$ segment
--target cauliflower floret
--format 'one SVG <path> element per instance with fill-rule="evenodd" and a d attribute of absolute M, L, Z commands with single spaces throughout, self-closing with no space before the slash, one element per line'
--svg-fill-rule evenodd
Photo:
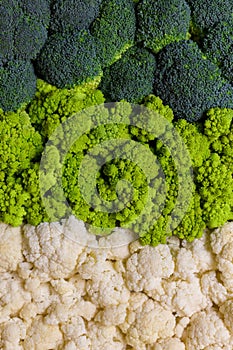
<path fill-rule="evenodd" d="M 222 306 L 221 306 L 219 310 L 223 314 L 224 322 L 228 329 L 231 333 L 233 336 L 233 301 L 232 299 L 228 299 L 230 300 L 225 301 Z"/>
<path fill-rule="evenodd" d="M 37 316 L 33 321 L 31 325 L 27 331 L 27 334 L 23 343 L 23 346 L 25 350 L 41 350 L 56 349 L 62 343 L 63 337 L 58 325 L 49 325 L 43 322 L 43 316 Z"/>
<path fill-rule="evenodd" d="M 26 331 L 27 329 L 26 324 L 19 318 L 15 317 L 13 318 L 12 318 L 7 322 L 1 325 L 1 339 L 0 343 L 1 349 L 13 350 L 17 349 L 18 350 L 23 348 L 18 344 L 21 340 L 25 339 L 26 335 Z"/>
<path fill-rule="evenodd" d="M 219 305 L 223 303 L 227 298 L 228 294 L 226 289 L 220 281 L 218 281 L 215 271 L 211 271 L 206 273 L 201 277 L 201 286 L 203 294 L 209 299 L 210 303 L 212 302 L 217 305 Z"/>
<path fill-rule="evenodd" d="M 191 281 L 187 281 L 178 280 L 176 284 L 176 288 L 174 290 L 174 295 L 172 303 L 173 303 L 173 309 L 177 314 L 179 316 L 185 316 L 189 317 L 195 313 L 204 309 L 208 306 L 208 300 L 202 292 L 200 286 L 200 280 L 195 276 Z"/>
<path fill-rule="evenodd" d="M 123 324 L 119 326 L 122 332 L 126 334 L 126 342 L 136 350 L 141 350 L 146 349 L 146 345 L 151 345 L 155 343 L 159 338 L 165 338 L 174 336 L 175 322 L 175 318 L 170 310 L 163 308 L 159 303 L 152 300 L 147 297 L 141 293 L 133 294 L 128 307 L 126 320 Z"/>
<path fill-rule="evenodd" d="M 192 255 L 191 251 L 184 248 L 181 248 L 177 254 L 175 262 L 175 268 L 174 277 L 176 277 L 182 280 L 191 280 L 198 271 L 195 261 Z"/>
<path fill-rule="evenodd" d="M 112 326 L 110 325 L 116 326 L 121 324 L 125 321 L 126 315 L 127 304 L 120 304 L 118 305 L 108 306 L 102 310 L 98 312 L 95 318 L 95 321 L 100 323 L 105 326 Z"/>
<path fill-rule="evenodd" d="M 187 349 L 192 350 L 201 350 L 205 348 L 213 345 L 217 345 L 222 347 L 229 343 L 230 339 L 230 335 L 223 322 L 217 313 L 212 309 L 207 310 L 199 312 L 192 316 L 190 323 L 186 329 L 183 335 L 183 340 L 186 345 Z"/>
<path fill-rule="evenodd" d="M 23 229 L 24 233 L 24 247 L 23 254 L 28 262 L 33 263 L 36 270 L 34 274 L 39 276 L 40 279 L 45 278 L 48 282 L 50 279 L 63 278 L 68 278 L 73 274 L 78 256 L 82 252 L 83 248 L 81 246 L 65 236 L 62 232 L 63 228 L 59 223 L 44 223 L 36 227 L 25 225 Z"/>
<path fill-rule="evenodd" d="M 227 223 L 221 227 L 213 231 L 210 237 L 211 246 L 213 251 L 216 255 L 220 254 L 224 246 L 229 243 L 233 242 L 233 222 L 229 222 Z"/>
<path fill-rule="evenodd" d="M 21 227 L 12 227 L 3 223 L 0 223 L 0 272 L 3 271 L 14 271 L 16 270 L 19 263 L 22 262 L 23 258 L 22 251 L 22 236 Z"/>
<path fill-rule="evenodd" d="M 155 288 L 158 283 L 158 278 L 167 278 L 173 273 L 174 269 L 174 264 L 170 250 L 167 245 L 160 245 L 156 247 L 147 246 L 142 249 L 138 253 L 134 253 L 127 261 L 126 266 L 126 282 L 129 289 L 136 292 L 146 290 L 144 291 L 149 291 Z"/>
<path fill-rule="evenodd" d="M 172 338 L 170 339 L 158 341 L 155 345 L 151 347 L 151 350 L 185 350 L 185 346 L 183 342 L 176 338 Z"/>
<path fill-rule="evenodd" d="M 24 306 L 24 304 L 31 300 L 31 294 L 24 290 L 23 286 L 23 282 L 15 273 L 11 274 L 7 273 L 2 273 L 0 280 L 0 322 L 6 322 L 10 316 L 18 313 L 20 309 Z"/>
<path fill-rule="evenodd" d="M 217 267 L 221 274 L 220 276 L 222 281 L 228 292 L 233 292 L 233 222 L 229 222 L 221 228 L 214 231 L 211 235 L 211 245 L 213 250 L 216 255 Z"/>
<path fill-rule="evenodd" d="M 210 241 L 210 236 L 209 232 L 205 231 L 202 237 L 194 240 L 194 241 L 190 243 L 186 241 L 182 241 L 182 246 L 192 253 L 192 256 L 195 262 L 198 273 L 204 273 L 205 271 L 214 270 L 216 269 L 216 264 L 214 255 L 211 248 Z"/>
<path fill-rule="evenodd" d="M 93 322 L 89 322 L 87 329 L 88 338 L 89 338 L 91 344 L 90 349 L 96 349 L 107 350 L 111 349 L 118 350 L 124 350 L 125 348 L 125 341 L 122 335 L 119 331 L 115 326 L 104 326 L 100 324 Z"/>
<path fill-rule="evenodd" d="M 82 317 L 78 316 L 74 317 L 72 317 L 64 324 L 61 327 L 65 340 L 66 341 L 73 342 L 74 349 L 84 350 L 88 348 L 89 348 L 90 342 L 87 338 L 87 333 L 85 323 Z M 72 345 L 70 342 L 70 348 L 72 349 L 71 345 Z"/>
<path fill-rule="evenodd" d="M 88 255 L 85 261 L 85 263 L 79 266 L 78 270 L 81 276 L 85 279 L 87 279 L 86 286 L 86 290 L 90 300 L 95 304 L 101 307 L 104 307 L 112 305 L 117 305 L 127 303 L 130 295 L 130 291 L 126 288 L 124 279 L 121 273 L 119 273 L 115 270 L 114 265 L 111 261 L 106 261 L 106 254 L 100 251 L 96 251 Z"/>

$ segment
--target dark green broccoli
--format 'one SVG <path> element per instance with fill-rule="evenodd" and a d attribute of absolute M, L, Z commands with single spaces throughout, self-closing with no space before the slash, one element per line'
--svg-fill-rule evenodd
<path fill-rule="evenodd" d="M 143 45 L 151 49 L 155 52 L 160 51 L 163 47 L 172 42 L 181 40 L 187 38 L 189 29 L 190 19 L 190 10 L 185 0 L 174 0 L 170 1 L 162 0 L 142 0 L 137 7 L 136 13 L 138 22 L 136 36 L 137 40 L 142 41 Z"/>
<path fill-rule="evenodd" d="M 221 71 L 217 66 L 206 58 L 198 47 L 197 44 L 191 41 L 181 41 L 177 43 L 172 43 L 168 45 L 158 53 L 157 60 L 157 67 L 155 75 L 155 81 L 154 90 L 155 94 L 162 98 L 164 102 L 172 108 L 174 113 L 177 118 L 183 118 L 191 122 L 200 119 L 208 109 L 215 107 L 226 108 L 233 108 L 233 88 L 225 79 L 221 77 Z"/>
<path fill-rule="evenodd" d="M 0 23 L 0 59 L 3 61 L 14 59 L 21 59 L 23 60 L 34 59 L 44 44 L 47 38 L 47 29 L 49 24 L 50 14 L 49 0 L 37 0 L 33 1 L 23 0 L 1 0 L 0 5 L 1 20 Z"/>
<path fill-rule="evenodd" d="M 226 22 L 221 22 L 208 32 L 206 36 L 203 41 L 203 50 L 207 57 L 219 66 L 223 74 L 232 84 L 233 80 L 233 59 L 232 55 L 233 47 L 233 17 L 230 21 Z"/>
<path fill-rule="evenodd" d="M 155 57 L 148 51 L 142 48 L 132 47 L 123 54 L 121 58 L 108 68 L 104 69 L 103 77 L 101 81 L 100 88 L 103 92 L 106 98 L 111 101 L 119 101 L 124 99 L 130 102 L 139 102 L 146 96 L 153 92 L 154 75 L 156 67 Z"/>
<path fill-rule="evenodd" d="M 51 33 L 60 32 L 68 32 L 76 30 L 88 29 L 92 22 L 97 18 L 102 0 L 52 0 L 51 11 L 51 15 L 52 19 L 50 23 L 50 29 L 49 27 Z"/>
<path fill-rule="evenodd" d="M 233 16 L 233 0 L 186 0 L 190 7 L 191 11 L 191 31 L 194 36 L 199 40 L 204 37 L 207 32 L 211 32 L 214 27 L 220 22 L 227 21 L 231 20 Z"/>
<path fill-rule="evenodd" d="M 123 52 L 133 44 L 134 40 L 135 33 L 136 27 L 136 20 L 134 8 L 134 4 L 132 0 L 103 0 L 101 8 L 99 17 L 94 21 L 91 27 L 91 31 L 96 40 L 97 44 L 98 56 L 100 60 L 102 67 L 108 66 L 118 59 Z"/>
<path fill-rule="evenodd" d="M 66 33 L 57 33 L 49 37 L 39 55 L 35 63 L 36 71 L 39 77 L 43 78 L 49 83 L 58 87 L 58 88 L 71 87 L 93 80 L 102 74 L 101 68 L 96 53 L 96 45 L 94 40 L 89 31 L 82 30 L 84 31 L 76 31 L 68 34 Z"/>
<path fill-rule="evenodd" d="M 20 107 L 24 103 L 29 102 L 33 97 L 36 90 L 36 78 L 32 64 L 30 62 L 14 60 L 3 65 L 0 61 L 0 108 L 4 110 L 4 111 L 15 110 Z"/>

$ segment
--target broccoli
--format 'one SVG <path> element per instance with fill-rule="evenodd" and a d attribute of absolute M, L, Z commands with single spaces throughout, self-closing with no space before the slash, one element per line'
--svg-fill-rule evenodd
<path fill-rule="evenodd" d="M 225 22 L 221 22 L 214 27 L 206 36 L 203 41 L 203 50 L 206 56 L 220 67 L 223 75 L 232 83 L 233 81 L 233 60 L 232 56 L 233 44 L 233 17 L 231 21 Z"/>
<path fill-rule="evenodd" d="M 91 27 L 91 31 L 97 43 L 97 51 L 102 67 L 107 67 L 119 58 L 124 51 L 133 45 L 136 27 L 136 20 L 134 8 L 134 4 L 132 0 L 103 0 L 99 16 L 93 23 Z"/>
<path fill-rule="evenodd" d="M 29 62 L 16 60 L 12 60 L 5 64 L 0 64 L 0 108 L 6 111 L 15 110 L 20 107 L 24 103 L 29 102 L 33 97 L 36 90 L 36 78 L 32 64 Z"/>
<path fill-rule="evenodd" d="M 184 0 L 176 0 L 168 1 L 164 0 L 160 1 L 142 0 L 137 7 L 137 11 L 136 11 L 138 22 L 136 36 L 137 40 L 142 41 L 143 45 L 151 49 L 156 53 L 169 43 L 187 38 L 188 34 L 190 19 L 190 8 Z"/>
<path fill-rule="evenodd" d="M 34 161 L 38 161 L 41 153 L 43 149 L 40 134 L 31 126 L 30 119 L 27 113 L 20 109 L 17 113 L 9 112 L 4 114 L 1 110 L 0 113 L 0 140 L 1 138 L 0 149 L 1 158 L 0 167 L 0 220 L 9 224 L 16 226 L 20 225 L 26 213 L 25 207 L 30 195 L 24 188 L 22 180 L 22 174 L 25 172 L 30 171 Z"/>
<path fill-rule="evenodd" d="M 36 58 L 37 55 L 47 39 L 47 30 L 50 18 L 50 10 L 49 1 L 45 0 L 37 0 L 33 1 L 23 0 L 1 0 L 0 5 L 1 20 L 0 23 L 0 59 L 4 62 L 14 59 L 21 60 L 28 60 Z"/>
<path fill-rule="evenodd" d="M 154 93 L 163 99 L 163 101 L 171 107 L 177 119 L 178 118 L 183 118 L 191 122 L 196 121 L 203 117 L 205 112 L 212 107 L 229 108 L 233 108 L 233 88 L 221 75 L 220 69 L 213 63 L 206 58 L 195 43 L 191 41 L 181 41 L 177 43 L 172 43 L 168 45 L 157 54 L 157 68 L 155 74 L 155 78 Z"/>
<path fill-rule="evenodd" d="M 214 27 L 220 22 L 227 22 L 231 20 L 233 16 L 232 7 L 233 9 L 233 1 L 231 0 L 186 0 L 190 7 L 191 11 L 191 32 L 194 36 L 198 40 L 202 39 L 207 33 L 211 32 Z"/>
<path fill-rule="evenodd" d="M 123 54 L 121 58 L 108 68 L 104 69 L 103 77 L 101 81 L 100 88 L 103 92 L 106 98 L 112 101 L 119 101 L 124 99 L 130 102 L 139 102 L 146 96 L 153 92 L 154 73 L 155 73 L 156 64 L 154 56 L 148 51 L 142 48 L 132 47 Z"/>
<path fill-rule="evenodd" d="M 92 22 L 97 18 L 102 0 L 53 0 L 51 7 L 51 15 L 52 19 L 50 23 L 50 29 L 49 27 L 51 33 L 62 32 L 68 32 L 76 30 L 88 29 Z"/>
<path fill-rule="evenodd" d="M 89 31 L 84 30 L 80 31 L 76 31 L 68 34 L 64 33 L 57 33 L 49 37 L 39 55 L 36 61 L 35 65 L 38 76 L 44 79 L 49 83 L 59 88 L 64 88 L 71 87 L 82 84 L 100 77 L 102 73 L 99 61 L 98 60 L 96 52 L 96 45 L 94 40 Z"/>

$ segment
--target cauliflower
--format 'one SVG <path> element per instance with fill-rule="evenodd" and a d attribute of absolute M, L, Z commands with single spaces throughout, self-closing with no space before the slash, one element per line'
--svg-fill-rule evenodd
<path fill-rule="evenodd" d="M 148 291 L 153 290 L 157 284 L 159 278 L 167 278 L 173 273 L 174 269 L 174 264 L 171 253 L 168 246 L 164 245 L 160 245 L 156 247 L 147 246 L 143 248 L 139 247 L 139 251 L 135 253 L 127 260 L 126 267 L 126 282 L 129 290 L 137 292 L 142 290 Z"/>
<path fill-rule="evenodd" d="M 12 227 L 3 223 L 0 223 L 0 274 L 2 270 L 3 271 L 14 271 L 16 270 L 18 265 L 22 260 L 22 234 L 21 227 Z"/>
<path fill-rule="evenodd" d="M 49 281 L 52 277 L 53 279 L 60 278 L 65 278 L 72 275 L 75 268 L 77 259 L 83 249 L 80 245 L 67 238 L 62 232 L 62 226 L 57 223 L 48 224 L 44 223 L 35 228 L 35 227 L 26 224 L 23 229 L 24 238 L 24 247 L 23 254 L 26 261 L 32 263 L 36 270 L 34 274 Z"/>
<path fill-rule="evenodd" d="M 203 311 L 199 312 L 192 316 L 190 324 L 187 328 L 183 336 L 184 343 L 186 344 L 187 349 L 192 350 L 201 350 L 209 346 L 217 345 L 222 347 L 230 343 L 230 334 L 226 327 L 225 327 L 224 323 L 220 317 L 214 309 L 211 309 L 207 311 Z"/>
<path fill-rule="evenodd" d="M 167 244 L 154 247 L 142 246 L 137 239 L 128 245 L 133 233 L 129 230 L 115 229 L 112 234 L 99 239 L 88 231 L 83 222 L 72 217 L 59 223 L 45 223 L 35 227 L 27 225 L 15 229 L 0 223 L 0 349 L 5 350 L 89 350 L 104 349 L 125 350 L 131 348 L 137 350 L 233 350 L 233 344 L 233 224 L 229 223 L 211 233 L 206 231 L 200 240 L 196 239 L 190 243 L 182 241 L 176 237 L 169 237 Z M 9 238 L 13 243 L 9 245 Z"/>

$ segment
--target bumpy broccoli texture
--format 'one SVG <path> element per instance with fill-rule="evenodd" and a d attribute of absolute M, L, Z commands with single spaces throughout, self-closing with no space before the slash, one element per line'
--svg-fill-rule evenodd
<path fill-rule="evenodd" d="M 108 66 L 118 59 L 123 52 L 133 44 L 135 35 L 136 25 L 136 18 L 134 9 L 134 5 L 132 0 L 103 0 L 101 8 L 99 17 L 94 21 L 91 27 L 91 31 L 97 42 L 98 54 L 102 67 Z"/>
<path fill-rule="evenodd" d="M 108 68 L 104 69 L 103 77 L 101 81 L 100 88 L 103 92 L 106 98 L 111 101 L 115 101 L 126 100 L 130 102 L 139 102 L 146 96 L 153 92 L 153 85 L 156 66 L 155 57 L 150 52 L 143 48 L 135 47 L 128 49 L 120 59 Z"/>
<path fill-rule="evenodd" d="M 136 8 L 136 12 L 138 21 L 137 32 L 137 40 L 141 41 L 143 45 L 151 49 L 155 52 L 160 51 L 165 46 L 172 42 L 181 40 L 186 38 L 189 30 L 190 18 L 190 8 L 184 0 L 174 0 L 170 1 L 162 0 L 153 1 L 149 0 L 142 0 Z"/>
<path fill-rule="evenodd" d="M 23 60 L 34 59 L 44 44 L 47 38 L 47 30 L 50 18 L 50 8 L 48 0 L 37 0 L 33 1 L 23 0 L 2 0 L 0 3 L 0 12 L 1 16 L 0 25 L 0 59 L 4 61 L 15 59 L 21 59 Z"/>
<path fill-rule="evenodd" d="M 68 34 L 66 33 L 57 33 L 49 37 L 40 53 L 40 54 L 36 61 L 36 68 L 37 74 L 48 82 L 60 88 L 67 87 L 72 87 L 75 85 L 79 85 L 94 79 L 101 75 L 101 67 L 96 52 L 97 48 L 94 40 L 89 31 L 84 30 L 80 31 L 76 31 Z"/>
<path fill-rule="evenodd" d="M 231 0 L 190 0 L 186 0 L 191 9 L 191 33 L 199 40 L 204 37 L 206 33 L 211 32 L 215 25 L 221 22 L 227 21 L 231 20 L 233 15 L 232 11 L 233 5 L 233 1 Z"/>
<path fill-rule="evenodd" d="M 102 0 L 52 0 L 51 9 L 52 20 L 50 23 L 50 29 L 49 27 L 51 33 L 56 32 L 68 32 L 76 30 L 88 29 L 91 24 L 97 17 L 99 13 L 100 7 Z"/>
<path fill-rule="evenodd" d="M 21 105 L 30 101 L 34 95 L 36 90 L 36 78 L 33 67 L 30 61 L 14 60 L 4 64 L 0 60 L 0 108 L 5 111 L 17 109 Z"/>
<path fill-rule="evenodd" d="M 206 56 L 220 67 L 222 73 L 225 77 L 227 79 L 232 83 L 233 81 L 233 60 L 232 56 L 233 44 L 233 16 L 232 19 L 226 22 L 221 22 L 216 25 L 205 37 L 203 41 L 203 50 Z"/>
<path fill-rule="evenodd" d="M 178 43 L 171 43 L 159 52 L 157 59 L 157 67 L 155 77 L 154 91 L 156 95 L 160 96 L 166 104 L 172 108 L 177 118 L 184 118 L 191 122 L 198 120 L 203 117 L 205 112 L 212 107 L 233 108 L 233 88 L 221 75 L 220 69 L 213 63 L 206 58 L 198 47 L 197 44 L 191 41 L 181 41 Z"/>

